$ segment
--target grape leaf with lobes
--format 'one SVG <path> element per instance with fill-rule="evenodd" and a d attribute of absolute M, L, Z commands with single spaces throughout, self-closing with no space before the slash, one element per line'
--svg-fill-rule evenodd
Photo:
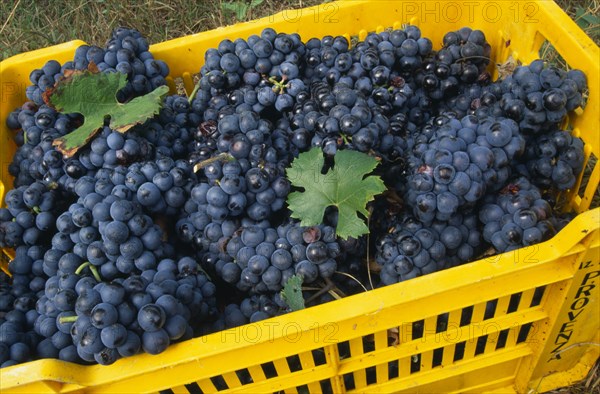
<path fill-rule="evenodd" d="M 374 199 L 375 195 L 382 193 L 385 189 L 383 181 L 377 176 L 367 176 L 378 164 L 376 159 L 364 153 L 348 150 L 338 151 L 334 158 L 334 167 L 325 174 L 320 173 L 324 163 L 323 154 L 321 148 L 314 148 L 309 151 L 301 154 L 292 163 L 291 167 L 287 169 L 287 176 L 292 185 L 304 189 L 303 193 L 299 191 L 289 194 L 287 202 L 293 217 L 301 220 L 301 225 L 306 226 L 318 225 L 322 222 L 326 207 L 335 206 L 338 210 L 338 221 L 335 233 L 342 238 L 355 237 L 368 233 L 368 228 L 364 221 L 358 214 L 368 217 L 366 204 Z"/>
<path fill-rule="evenodd" d="M 84 121 L 82 125 L 70 133 L 53 141 L 53 145 L 66 157 L 71 157 L 80 148 L 90 141 L 94 136 L 104 125 L 106 116 L 110 118 L 109 126 L 113 129 L 123 133 L 135 125 L 142 123 L 159 112 L 162 105 L 162 99 L 170 89 L 166 86 L 162 86 L 143 96 L 137 97 L 126 103 L 120 103 L 116 98 L 116 93 L 127 85 L 127 75 L 120 73 L 96 73 L 86 70 L 81 72 L 75 72 L 57 83 L 55 87 L 46 95 L 46 99 L 57 111 L 65 113 L 78 113 L 83 115 Z"/>

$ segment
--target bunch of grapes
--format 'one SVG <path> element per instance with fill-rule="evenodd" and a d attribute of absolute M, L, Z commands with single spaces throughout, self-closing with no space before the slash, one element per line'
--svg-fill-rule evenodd
<path fill-rule="evenodd" d="M 69 362 L 109 364 L 141 352 L 161 354 L 171 343 L 284 314 L 291 310 L 281 291 L 294 279 L 308 307 L 474 261 L 491 249 L 500 253 L 547 240 L 569 220 L 555 213 L 550 192 L 574 189 L 585 162 L 583 140 L 558 129 L 566 113 L 582 105 L 586 87 L 585 75 L 576 69 L 566 72 L 538 61 L 519 67 L 499 81 L 491 81 L 488 69 L 491 48 L 482 32 L 467 27 L 446 34 L 438 51 L 415 25 L 368 34 L 362 42 L 351 43 L 343 36 L 327 36 L 303 42 L 298 34 L 278 33 L 270 28 L 244 39 L 226 40 L 207 50 L 193 97 L 167 95 L 158 114 L 123 133 L 104 124 L 89 143 L 67 158 L 52 143 L 83 124 L 83 116 L 58 113 L 43 102 L 43 96 L 74 69 L 127 74 L 127 84 L 116 96 L 123 103 L 165 84 L 169 67 L 149 53 L 147 41 L 136 30 L 116 29 L 105 48 L 84 45 L 76 50 L 73 61 L 61 65 L 53 60 L 31 73 L 26 103 L 8 115 L 7 122 L 18 148 L 8 169 L 15 179 L 0 211 L 0 246 L 15 248 L 15 256 L 8 266 L 12 278 L 0 275 L 0 368 L 39 358 L 58 358 Z M 345 239 L 337 236 L 339 208 L 328 206 L 320 223 L 307 227 L 293 219 L 286 200 L 295 189 L 286 173 L 293 160 L 316 146 L 324 152 L 324 173 L 337 165 L 336 156 L 341 150 L 356 150 L 379 160 L 374 174 L 381 176 L 388 190 L 367 205 L 369 235 Z"/>
<path fill-rule="evenodd" d="M 479 219 L 484 225 L 482 233 L 485 241 L 490 243 L 496 251 L 503 252 L 538 243 L 546 240 L 553 236 L 557 230 L 551 220 L 553 215 L 552 208 L 548 202 L 543 198 L 539 190 L 525 178 L 519 178 L 506 186 L 499 194 L 487 196 L 484 203 L 479 212 Z"/>
<path fill-rule="evenodd" d="M 518 122 L 520 131 L 524 134 L 540 134 L 556 129 L 567 114 L 583 104 L 583 95 L 587 87 L 585 74 L 579 70 L 571 70 L 567 72 L 559 68 L 547 65 L 541 60 L 535 60 L 531 64 L 517 67 L 512 74 L 508 76 L 498 83 L 490 85 L 485 91 L 480 102 L 481 106 L 476 112 L 490 113 L 496 115 L 501 114 Z"/>
<path fill-rule="evenodd" d="M 557 130 L 550 133 L 532 137 L 520 164 L 517 165 L 517 171 L 522 171 L 524 175 L 539 187 L 546 190 L 554 188 L 561 190 L 571 189 L 575 184 L 577 177 L 581 172 L 583 168 L 584 159 L 583 152 L 583 141 L 579 138 L 573 136 L 566 131 Z"/>
<path fill-rule="evenodd" d="M 96 68 L 100 72 L 118 72 L 127 75 L 128 82 L 126 86 L 118 92 L 117 98 L 122 102 L 126 101 L 132 98 L 146 94 L 160 86 L 166 85 L 165 77 L 169 74 L 169 69 L 166 63 L 160 60 L 155 60 L 149 49 L 149 45 L 146 39 L 136 29 L 118 28 L 113 31 L 112 36 L 104 48 L 94 46 L 82 45 L 76 49 L 73 60 L 67 62 L 62 65 L 56 60 L 50 60 L 40 69 L 33 70 L 29 77 L 31 84 L 26 90 L 27 98 L 39 106 L 44 104 L 43 94 L 53 86 L 70 71 L 92 69 Z"/>

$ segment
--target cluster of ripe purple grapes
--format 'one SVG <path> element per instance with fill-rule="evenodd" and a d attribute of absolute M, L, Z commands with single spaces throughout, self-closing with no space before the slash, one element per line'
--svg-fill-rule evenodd
<path fill-rule="evenodd" d="M 0 367 L 5 367 L 38 358 L 57 358 L 71 362 L 108 364 L 143 351 L 154 355 L 165 350 L 170 343 L 272 317 L 290 311 L 280 293 L 290 277 L 298 274 L 310 288 L 328 288 L 347 296 L 371 287 L 387 285 L 472 261 L 488 248 L 503 252 L 549 239 L 565 222 L 553 212 L 552 193 L 574 187 L 584 165 L 583 142 L 559 128 L 565 114 L 581 105 L 587 79 L 577 69 L 566 72 L 538 61 L 520 67 L 503 80 L 492 82 L 487 70 L 491 48 L 481 31 L 464 28 L 446 34 L 439 52 L 415 25 L 371 35 L 351 46 L 346 38 L 329 36 L 303 41 L 300 36 L 267 29 L 246 39 L 226 40 L 206 51 L 195 97 L 166 96 L 160 114 L 124 134 L 106 127 L 71 158 L 64 158 L 51 143 L 83 123 L 79 114 L 61 114 L 43 103 L 42 96 L 68 69 L 85 69 L 93 62 L 101 72 L 127 73 L 128 84 L 117 96 L 123 102 L 165 84 L 169 66 L 153 57 L 144 38 L 135 30 L 117 29 L 105 48 L 83 46 L 77 49 L 73 60 L 62 65 L 53 60 L 31 73 L 26 102 L 5 119 L 18 147 L 9 170 L 15 181 L 0 210 L 0 246 L 16 250 L 8 267 L 12 277 L 0 275 Z M 303 227 L 291 218 L 285 201 L 292 188 L 285 171 L 294 158 L 314 147 L 321 147 L 330 166 L 339 150 L 352 149 L 379 158 L 377 171 L 389 189 L 371 203 L 370 237 L 342 239 L 336 236 L 337 210 L 329 208 L 319 226 Z M 306 292 L 308 305 L 334 300 L 329 292 Z M 378 268 L 369 275 L 365 262 L 370 245 Z"/>

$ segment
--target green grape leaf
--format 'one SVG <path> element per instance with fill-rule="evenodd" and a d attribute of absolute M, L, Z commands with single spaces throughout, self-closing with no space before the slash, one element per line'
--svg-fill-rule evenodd
<path fill-rule="evenodd" d="M 281 296 L 291 310 L 294 311 L 300 310 L 305 308 L 305 303 L 304 301 L 301 287 L 303 282 L 303 277 L 300 275 L 292 275 L 286 282 L 283 289 L 281 291 Z"/>
<path fill-rule="evenodd" d="M 117 92 L 126 86 L 127 78 L 125 74 L 119 73 L 97 73 L 87 70 L 72 73 L 58 83 L 46 96 L 46 101 L 58 111 L 65 113 L 78 113 L 84 116 L 84 121 L 81 126 L 65 136 L 57 138 L 52 143 L 66 157 L 71 157 L 80 148 L 90 141 L 103 126 L 106 118 L 110 118 L 109 125 L 112 129 L 124 133 L 136 124 L 141 124 L 158 113 L 162 105 L 162 99 L 169 91 L 168 86 L 162 86 L 147 94 L 133 99 L 126 103 L 119 103 L 116 97 Z"/>
<path fill-rule="evenodd" d="M 287 200 L 292 218 L 301 219 L 301 226 L 313 226 L 322 223 L 325 209 L 330 206 L 335 206 L 338 211 L 338 219 L 336 234 L 342 238 L 355 237 L 368 233 L 368 228 L 363 218 L 358 216 L 359 213 L 366 218 L 368 214 L 366 204 L 374 199 L 375 195 L 382 193 L 385 189 L 383 181 L 377 176 L 367 176 L 379 164 L 376 159 L 364 153 L 348 150 L 338 151 L 334 158 L 335 162 L 334 167 L 325 174 L 321 174 L 324 163 L 323 154 L 321 148 L 314 148 L 309 151 L 301 154 L 292 163 L 291 167 L 287 169 L 287 177 L 291 184 L 305 190 L 290 193 Z"/>

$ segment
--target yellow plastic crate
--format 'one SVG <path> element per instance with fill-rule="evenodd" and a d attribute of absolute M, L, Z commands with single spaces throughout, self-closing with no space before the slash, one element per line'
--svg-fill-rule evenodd
<path fill-rule="evenodd" d="M 110 366 L 79 366 L 56 360 L 41 360 L 0 370 L 0 389 L 6 393 L 103 392 L 243 393 L 270 392 L 411 392 L 504 392 L 535 393 L 567 385 L 584 377 L 600 354 L 599 318 L 600 314 L 600 208 L 588 210 L 600 179 L 600 165 L 595 162 L 587 186 L 580 189 L 581 177 L 573 191 L 567 194 L 568 208 L 580 214 L 550 241 L 294 313 L 187 341 L 173 346 L 158 356 L 144 354 L 120 360 Z M 511 56 L 526 63 L 536 58 L 541 45 L 548 40 L 570 65 L 586 72 L 590 93 L 585 110 L 569 114 L 568 123 L 585 142 L 585 159 L 600 157 L 600 110 L 599 49 L 553 1 L 465 2 L 357 1 L 336 2 L 299 10 L 285 11 L 269 17 L 153 45 L 153 54 L 171 65 L 171 77 L 182 77 L 189 92 L 193 86 L 191 75 L 201 67 L 204 51 L 225 38 L 247 37 L 269 26 L 281 32 L 298 32 L 304 40 L 314 36 L 337 35 L 365 37 L 368 32 L 401 27 L 403 23 L 417 24 L 439 49 L 443 33 L 466 25 L 483 30 L 493 47 L 492 64 L 500 63 Z M 4 120 L 10 111 L 24 102 L 29 72 L 51 59 L 67 61 L 81 41 L 72 42 L 19 55 L 0 62 L 0 118 Z M 7 169 L 15 147 L 3 121 L 0 125 L 0 199 L 11 182 Z M 438 319 L 447 319 L 446 329 L 437 333 Z M 485 314 L 488 302 L 496 305 L 493 316 Z"/>

